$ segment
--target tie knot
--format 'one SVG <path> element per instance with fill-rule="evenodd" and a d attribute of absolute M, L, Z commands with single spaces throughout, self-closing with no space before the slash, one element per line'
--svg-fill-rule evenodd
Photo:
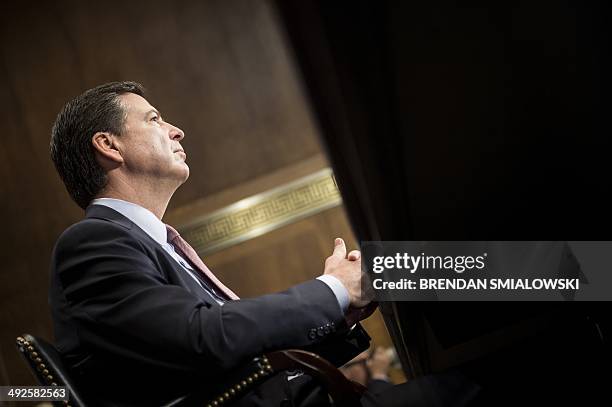
<path fill-rule="evenodd" d="M 176 229 L 175 229 L 171 226 L 166 224 L 167 234 L 167 238 L 168 242 L 172 242 L 180 235 Z"/>

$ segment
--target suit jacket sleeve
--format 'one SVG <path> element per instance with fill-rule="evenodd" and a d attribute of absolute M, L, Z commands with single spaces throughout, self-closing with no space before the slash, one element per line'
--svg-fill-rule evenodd
<path fill-rule="evenodd" d="M 322 281 L 314 280 L 293 287 L 286 291 L 254 298 L 228 302 L 221 306 L 203 301 L 178 285 L 170 285 L 152 259 L 146 246 L 121 225 L 97 219 L 88 219 L 68 229 L 57 242 L 51 267 L 59 286 L 59 298 L 50 298 L 63 304 L 63 312 L 73 325 L 77 326 L 79 341 L 83 346 L 102 350 L 123 357 L 170 367 L 187 369 L 205 366 L 226 371 L 258 354 L 277 349 L 312 346 L 341 333 L 344 319 L 333 292 Z M 324 335 L 312 335 L 318 327 L 333 327 L 324 331 Z"/>

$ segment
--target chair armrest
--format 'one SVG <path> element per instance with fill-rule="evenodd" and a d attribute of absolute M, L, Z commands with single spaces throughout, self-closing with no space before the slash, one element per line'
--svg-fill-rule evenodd
<path fill-rule="evenodd" d="M 217 396 L 204 403 L 205 406 L 218 407 L 233 402 L 252 389 L 276 373 L 289 370 L 300 370 L 316 379 L 326 390 L 334 402 L 335 407 L 350 407 L 361 406 L 360 399 L 366 388 L 360 384 L 350 381 L 333 365 L 323 358 L 313 353 L 302 350 L 284 350 L 269 353 L 254 360 L 246 366 L 246 373 L 244 368 L 239 370 L 243 373 L 229 380 L 229 385 L 219 392 Z M 167 407 L 175 405 L 171 402 Z"/>
<path fill-rule="evenodd" d="M 300 369 L 314 378 L 325 388 L 334 402 L 335 406 L 361 406 L 359 401 L 366 388 L 360 384 L 347 379 L 339 369 L 323 358 L 313 353 L 301 350 L 284 350 L 266 354 L 270 364 L 275 371 Z"/>

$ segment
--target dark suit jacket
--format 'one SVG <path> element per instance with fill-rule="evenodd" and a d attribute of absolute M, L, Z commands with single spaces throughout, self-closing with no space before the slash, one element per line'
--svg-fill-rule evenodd
<path fill-rule="evenodd" d="M 254 357 L 268 351 L 291 348 L 317 348 L 332 358 L 341 348 L 347 328 L 336 298 L 328 286 L 319 280 L 305 282 L 280 293 L 236 301 L 230 301 L 221 306 L 200 287 L 163 248 L 141 229 L 119 213 L 107 207 L 95 205 L 87 209 L 85 219 L 67 229 L 58 240 L 52 257 L 50 297 L 57 346 L 93 405 L 112 405 L 149 406 L 160 405 L 190 392 L 216 392 L 225 375 Z M 244 405 L 277 405 L 283 399 L 303 395 L 316 388 L 307 377 L 287 383 L 286 377 L 279 376 L 243 400 Z M 355 348 L 335 362 L 342 363 L 361 350 Z"/>

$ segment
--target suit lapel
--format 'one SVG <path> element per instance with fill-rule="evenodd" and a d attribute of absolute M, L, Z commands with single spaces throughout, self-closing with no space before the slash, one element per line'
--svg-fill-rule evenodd
<path fill-rule="evenodd" d="M 140 241 L 159 257 L 160 255 L 163 260 L 159 259 L 152 259 L 155 264 L 163 264 L 163 269 L 158 271 L 163 275 L 167 275 L 170 283 L 184 287 L 199 298 L 207 303 L 218 305 L 215 299 L 205 290 L 184 270 L 180 264 L 149 235 L 137 225 L 120 213 L 113 209 L 103 205 L 90 205 L 86 210 L 86 218 L 101 219 L 115 223 L 131 231 L 135 239 Z"/>

